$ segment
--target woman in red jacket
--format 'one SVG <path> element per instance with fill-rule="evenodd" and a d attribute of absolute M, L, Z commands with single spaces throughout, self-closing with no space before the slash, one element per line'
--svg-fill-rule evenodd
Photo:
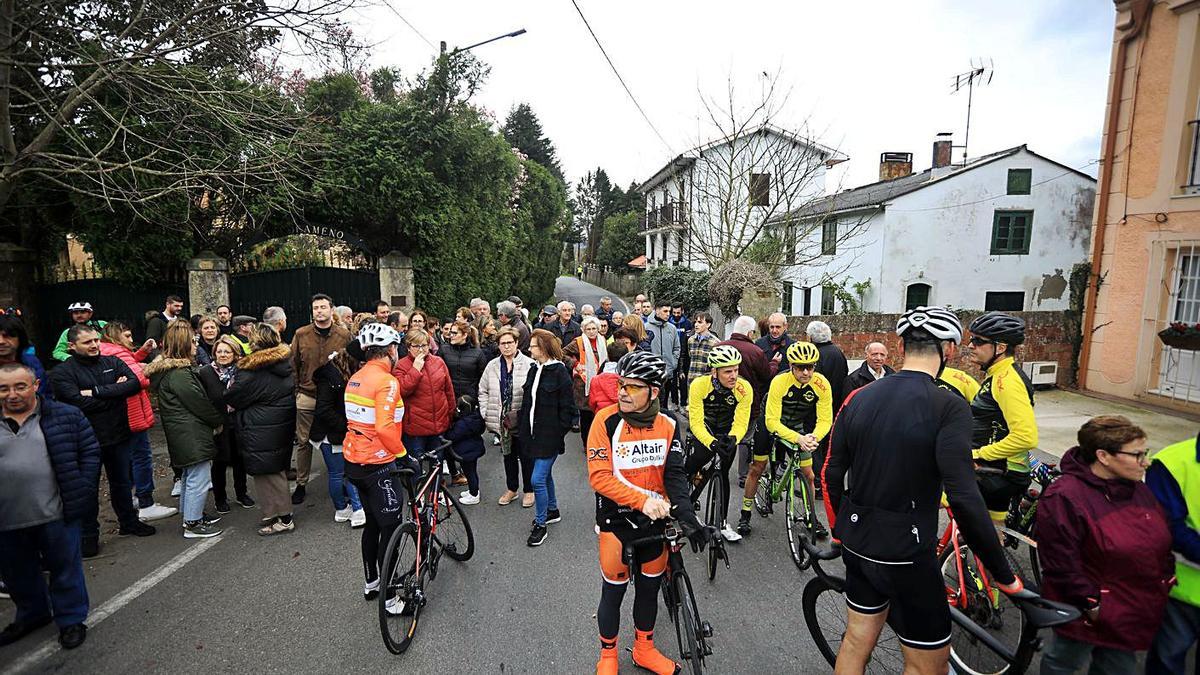
<path fill-rule="evenodd" d="M 137 395 L 129 397 L 126 401 L 128 421 L 133 445 L 132 462 L 132 474 L 139 510 L 139 520 L 150 521 L 172 516 L 177 513 L 177 509 L 155 503 L 153 496 L 154 485 L 152 453 L 148 430 L 154 425 L 155 419 L 147 391 L 149 384 L 140 364 L 156 346 L 153 340 L 148 340 L 135 352 L 130 328 L 119 322 L 110 322 L 102 330 L 101 355 L 119 357 L 138 378 L 141 388 Z"/>
<path fill-rule="evenodd" d="M 1149 488 L 1142 481 L 1148 462 L 1145 432 L 1122 416 L 1103 416 L 1090 419 L 1078 432 L 1079 445 L 1065 454 L 1060 465 L 1063 475 L 1048 487 L 1039 501 L 1036 526 L 1045 597 L 1077 606 L 1085 612 L 1083 619 L 1055 629 L 1055 638 L 1042 660 L 1041 675 L 1055 675 L 1080 672 L 1091 659 L 1090 673 L 1135 673 L 1137 652 L 1148 649 L 1161 622 L 1174 572 L 1171 535 L 1163 511 Z"/>
<path fill-rule="evenodd" d="M 457 406 L 449 371 L 441 358 L 429 353 L 431 340 L 424 330 L 413 330 L 411 326 L 405 338 L 408 354 L 397 362 L 393 372 L 399 383 L 401 395 L 405 403 L 405 416 L 403 422 L 403 445 L 414 458 L 420 458 L 426 450 L 435 449 L 439 443 L 439 436 L 449 428 L 452 414 Z"/>

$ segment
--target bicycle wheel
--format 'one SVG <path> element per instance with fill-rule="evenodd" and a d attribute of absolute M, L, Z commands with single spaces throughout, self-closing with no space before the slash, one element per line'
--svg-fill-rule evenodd
<path fill-rule="evenodd" d="M 676 622 L 676 631 L 679 642 L 681 659 L 686 663 L 689 671 L 695 675 L 699 675 L 704 672 L 704 660 L 707 651 L 706 638 L 709 631 L 701 621 L 689 579 L 685 573 L 675 572 L 671 580 L 678 603 L 678 618 Z"/>
<path fill-rule="evenodd" d="M 462 562 L 468 560 L 473 556 L 474 548 L 473 532 L 469 522 L 458 502 L 458 500 L 443 486 L 440 490 L 445 503 L 438 510 L 437 523 L 434 534 L 434 538 L 443 549 L 444 553 L 454 560 Z"/>
<path fill-rule="evenodd" d="M 766 517 L 773 513 L 773 502 L 772 495 L 773 489 L 772 480 L 770 476 L 770 467 L 768 466 L 760 477 L 758 483 L 754 499 L 756 508 L 761 517 Z"/>
<path fill-rule="evenodd" d="M 420 611 L 425 601 L 426 566 L 423 560 L 418 569 L 418 554 L 417 531 L 414 523 L 406 522 L 394 531 L 388 542 L 380 572 L 380 593 L 377 600 L 380 628 L 385 645 L 392 654 L 401 654 L 408 648 L 417 628 Z"/>
<path fill-rule="evenodd" d="M 811 557 L 804 547 L 804 540 L 812 541 L 811 527 L 808 522 L 811 515 L 807 500 L 802 497 L 798 499 L 794 494 L 796 486 L 800 488 L 803 494 L 807 496 L 807 485 L 803 479 L 796 481 L 793 474 L 792 478 L 784 484 L 784 496 L 786 519 L 786 529 L 792 560 L 802 572 L 811 566 Z"/>
<path fill-rule="evenodd" d="M 811 636 L 818 649 L 830 666 L 834 666 L 846 628 L 847 613 L 844 594 L 818 576 L 807 583 L 802 594 L 802 609 Z M 889 675 L 903 672 L 904 662 L 899 639 L 889 626 L 884 626 L 865 672 L 875 675 Z"/>
<path fill-rule="evenodd" d="M 719 476 L 714 475 L 709 481 L 707 488 L 707 494 L 705 516 L 705 521 L 707 525 L 721 529 L 723 525 L 722 509 L 727 502 L 727 497 L 724 493 L 724 487 Z M 708 563 L 708 579 L 711 581 L 715 579 L 716 572 L 719 561 L 719 548 L 710 546 L 707 553 Z"/>
<path fill-rule="evenodd" d="M 958 607 L 964 617 L 984 630 L 1018 656 L 1018 663 L 1011 664 L 958 623 L 953 623 L 950 656 L 956 672 L 974 675 L 996 675 L 1002 673 L 1023 673 L 1032 654 L 1028 631 L 1023 613 L 1008 597 L 993 586 L 990 591 L 983 586 L 978 572 L 980 563 L 967 545 L 963 544 L 957 559 L 953 546 L 947 547 L 939 559 L 949 601 Z M 1010 549 L 1005 548 L 1005 554 L 1014 572 L 1023 577 L 1021 567 Z M 959 564 L 955 561 L 961 561 L 963 583 L 960 584 Z M 964 587 L 966 592 L 965 607 L 961 597 Z"/>

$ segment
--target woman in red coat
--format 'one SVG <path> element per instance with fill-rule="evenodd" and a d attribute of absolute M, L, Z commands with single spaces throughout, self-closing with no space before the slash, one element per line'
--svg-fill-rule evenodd
<path fill-rule="evenodd" d="M 1103 416 L 1090 419 L 1078 432 L 1079 445 L 1065 454 L 1060 465 L 1063 475 L 1048 487 L 1039 501 L 1036 526 L 1045 597 L 1080 607 L 1085 618 L 1055 629 L 1055 638 L 1042 660 L 1041 675 L 1056 675 L 1082 671 L 1090 659 L 1092 673 L 1135 673 L 1137 651 L 1148 650 L 1161 622 L 1174 572 L 1171 536 L 1165 516 L 1151 490 L 1142 481 L 1148 462 L 1145 432 L 1122 416 Z"/>
<path fill-rule="evenodd" d="M 119 322 L 111 322 L 103 328 L 101 355 L 119 357 L 138 378 L 142 390 L 126 400 L 128 423 L 131 431 L 132 455 L 132 474 L 139 510 L 139 520 L 150 521 L 169 517 L 177 513 L 177 509 L 155 503 L 153 496 L 154 485 L 152 453 L 148 430 L 155 424 L 155 418 L 148 393 L 149 381 L 142 369 L 141 363 L 156 346 L 152 340 L 147 340 L 135 353 L 130 328 Z"/>
<path fill-rule="evenodd" d="M 404 339 L 409 353 L 396 363 L 393 374 L 398 380 L 404 405 L 403 433 L 402 437 L 405 449 L 417 459 L 427 450 L 435 449 L 439 443 L 439 436 L 449 428 L 456 402 L 449 371 L 441 358 L 429 353 L 431 340 L 424 330 L 413 330 L 411 326 Z"/>

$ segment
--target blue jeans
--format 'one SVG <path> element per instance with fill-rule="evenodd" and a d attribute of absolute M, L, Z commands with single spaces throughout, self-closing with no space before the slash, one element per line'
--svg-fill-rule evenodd
<path fill-rule="evenodd" d="M 202 519 L 209 487 L 211 483 L 211 468 L 212 464 L 211 460 L 187 466 L 182 468 L 180 504 L 180 508 L 185 522 L 194 522 Z"/>
<path fill-rule="evenodd" d="M 1136 667 L 1136 652 L 1097 646 L 1089 643 L 1066 638 L 1056 632 L 1053 637 L 1049 647 L 1042 657 L 1040 675 L 1072 675 L 1083 670 L 1086 665 L 1088 675 L 1134 675 Z"/>
<path fill-rule="evenodd" d="M 1200 607 L 1195 606 L 1172 598 L 1168 602 L 1162 622 L 1146 659 L 1146 675 L 1177 675 L 1185 672 L 1188 652 L 1200 636 Z M 1200 661 L 1193 672 L 1200 674 Z"/>
<path fill-rule="evenodd" d="M 152 451 L 148 431 L 134 432 L 131 437 L 131 454 L 132 476 L 134 489 L 138 502 L 138 508 L 146 508 L 154 504 L 153 492 L 154 488 L 153 464 Z"/>
<path fill-rule="evenodd" d="M 558 455 L 547 458 L 536 458 L 533 465 L 532 478 L 533 490 L 535 494 L 535 525 L 544 526 L 548 517 L 548 510 L 557 510 L 555 487 L 552 475 L 552 467 Z"/>
<path fill-rule="evenodd" d="M 402 441 L 407 452 L 416 459 L 421 459 L 426 452 L 434 450 L 441 444 L 441 437 L 437 435 L 423 436 L 411 436 L 407 434 L 402 434 Z"/>
<path fill-rule="evenodd" d="M 131 454 L 134 441 L 132 437 L 120 443 L 101 447 L 101 461 L 109 484 L 111 504 L 121 526 L 127 527 L 138 523 L 138 513 L 133 503 L 132 488 Z M 89 499 L 88 509 L 81 519 L 80 527 L 82 539 L 99 540 L 99 503 L 98 498 L 99 478 L 97 474 L 94 483 L 97 488 L 96 498 Z"/>
<path fill-rule="evenodd" d="M 352 509 L 357 511 L 363 508 L 357 490 L 351 482 L 345 478 L 345 462 L 340 445 L 334 446 L 327 442 L 323 442 L 319 445 L 326 467 L 328 475 L 328 492 L 336 510 L 341 510 L 347 507 L 347 499 Z M 336 446 L 337 452 L 333 451 Z"/>
<path fill-rule="evenodd" d="M 52 614 L 59 629 L 81 623 L 86 619 L 89 609 L 89 602 L 82 565 L 80 523 L 59 521 L 0 533 L 0 576 L 4 579 L 16 607 L 15 622 L 35 622 Z M 45 584 L 42 572 L 43 565 L 49 573 L 49 589 Z"/>

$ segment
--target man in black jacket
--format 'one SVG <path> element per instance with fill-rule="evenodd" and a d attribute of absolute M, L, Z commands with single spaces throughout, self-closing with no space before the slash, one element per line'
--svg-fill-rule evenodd
<path fill-rule="evenodd" d="M 888 353 L 886 346 L 879 342 L 873 342 L 867 345 L 864 361 L 858 369 L 847 376 L 843 386 L 843 398 L 855 390 L 886 376 L 894 374 L 894 370 L 886 364 Z"/>
<path fill-rule="evenodd" d="M 830 383 L 833 395 L 833 410 L 835 417 L 840 409 L 846 394 L 845 383 L 848 373 L 848 365 L 846 357 L 840 348 L 833 344 L 831 328 L 823 321 L 811 321 L 805 329 L 811 343 L 817 346 L 820 356 L 816 368 Z M 823 466 L 829 441 L 828 435 L 820 443 L 814 455 L 814 466 Z M 817 499 L 821 498 L 820 486 L 814 495 Z"/>
<path fill-rule="evenodd" d="M 88 325 L 75 325 L 68 332 L 68 347 L 73 357 L 52 370 L 50 377 L 56 400 L 81 409 L 92 426 L 101 448 L 101 457 L 109 485 L 111 502 L 119 522 L 121 535 L 149 536 L 156 532 L 153 527 L 139 521 L 131 496 L 131 433 L 129 428 L 126 399 L 140 392 L 140 384 L 136 376 L 120 358 L 100 355 L 100 334 Z M 92 557 L 99 553 L 99 530 L 98 471 L 91 484 L 96 491 L 89 500 L 89 506 L 81 521 L 83 558 Z"/>

